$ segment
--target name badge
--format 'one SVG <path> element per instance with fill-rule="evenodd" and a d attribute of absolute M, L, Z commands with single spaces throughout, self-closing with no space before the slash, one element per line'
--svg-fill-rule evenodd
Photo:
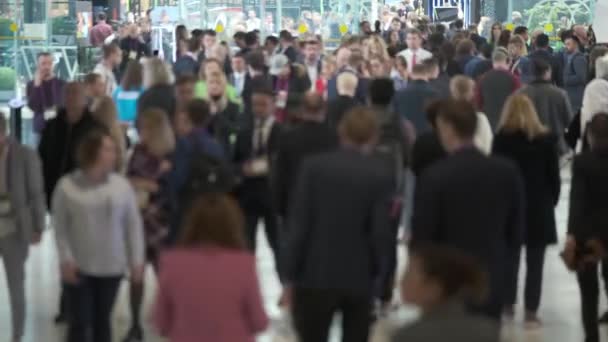
<path fill-rule="evenodd" d="M 135 60 L 137 57 L 137 52 L 133 51 L 130 51 L 129 55 L 129 59 Z"/>

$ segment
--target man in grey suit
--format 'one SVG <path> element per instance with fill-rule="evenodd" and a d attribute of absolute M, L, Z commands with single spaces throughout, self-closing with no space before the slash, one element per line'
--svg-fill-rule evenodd
<path fill-rule="evenodd" d="M 9 138 L 7 134 L 7 121 L 4 114 L 0 112 L 0 255 L 4 264 L 9 292 L 13 326 L 13 342 L 20 342 L 24 331 L 25 315 L 25 262 L 28 256 L 29 244 L 39 243 L 45 224 L 46 207 L 41 165 L 38 155 L 35 151 Z"/>

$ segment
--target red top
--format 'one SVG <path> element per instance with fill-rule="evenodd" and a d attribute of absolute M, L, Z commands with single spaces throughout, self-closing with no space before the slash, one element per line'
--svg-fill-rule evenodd
<path fill-rule="evenodd" d="M 265 330 L 268 324 L 268 319 L 264 310 L 256 272 L 255 257 L 248 252 L 232 250 L 216 247 L 203 247 L 189 249 L 181 248 L 168 251 L 161 256 L 160 264 L 159 285 L 154 315 L 155 324 L 161 334 L 169 338 L 169 342 L 255 342 L 255 335 Z"/>

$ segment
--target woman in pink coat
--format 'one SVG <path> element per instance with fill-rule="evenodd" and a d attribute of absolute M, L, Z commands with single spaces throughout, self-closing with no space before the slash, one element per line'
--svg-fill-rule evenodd
<path fill-rule="evenodd" d="M 265 330 L 268 324 L 268 319 L 264 310 L 256 272 L 255 257 L 246 250 L 243 235 L 243 216 L 237 204 L 228 195 L 203 195 L 195 203 L 186 222 L 182 236 L 177 248 L 165 252 L 161 257 L 160 263 L 159 286 L 154 317 L 156 326 L 161 334 L 173 342 L 254 342 L 256 334 Z"/>

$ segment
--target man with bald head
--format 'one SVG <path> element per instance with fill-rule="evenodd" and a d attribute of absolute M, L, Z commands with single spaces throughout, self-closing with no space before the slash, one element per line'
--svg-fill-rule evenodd
<path fill-rule="evenodd" d="M 293 129 L 285 131 L 281 136 L 275 164 L 275 171 L 273 187 L 273 191 L 279 216 L 286 217 L 288 210 L 288 205 L 299 171 L 300 162 L 309 156 L 332 150 L 338 143 L 336 133 L 325 124 L 325 116 L 326 104 L 322 97 L 315 93 L 307 93 L 304 97 L 298 122 Z"/>

